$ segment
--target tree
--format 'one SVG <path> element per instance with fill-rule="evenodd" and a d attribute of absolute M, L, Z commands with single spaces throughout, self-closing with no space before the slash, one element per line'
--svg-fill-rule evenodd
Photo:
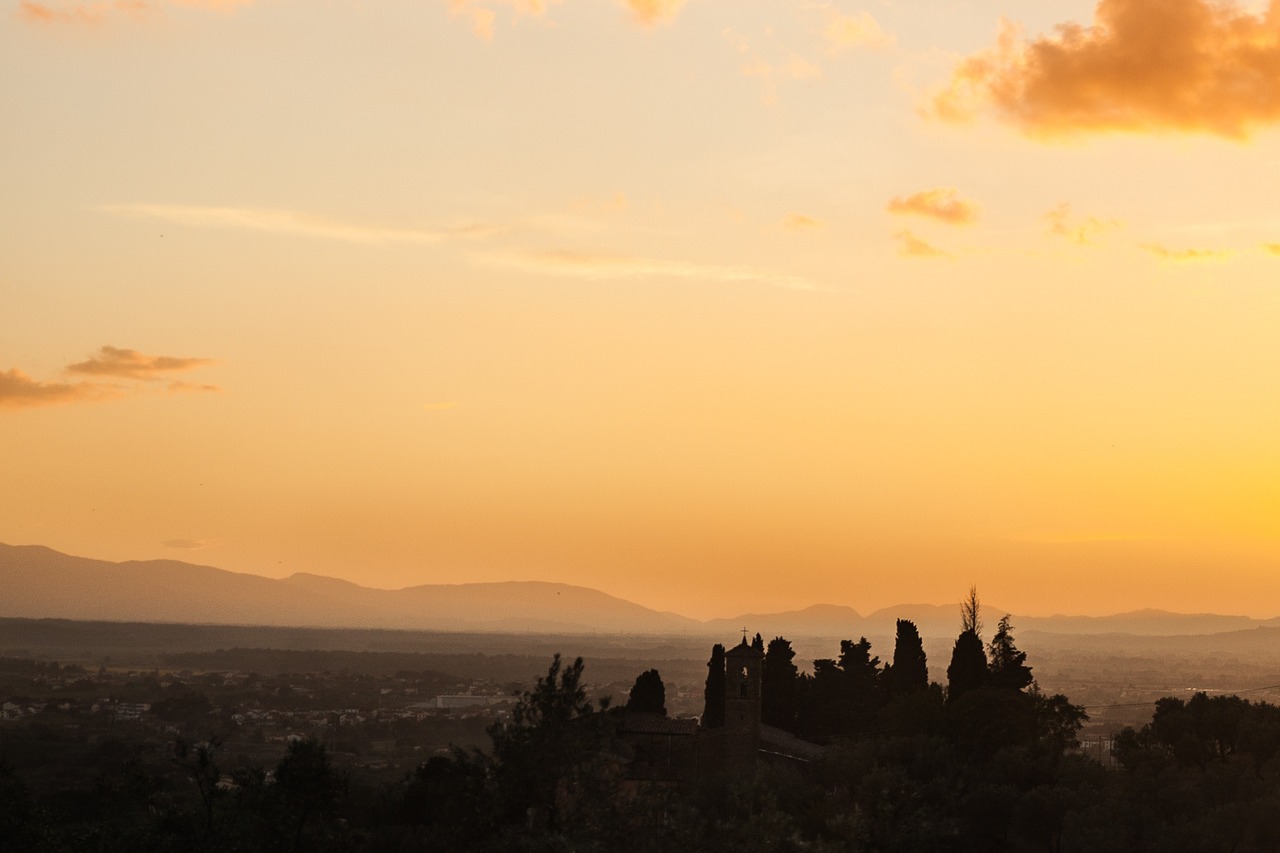
<path fill-rule="evenodd" d="M 948 702 L 952 701 L 965 692 L 983 686 L 987 671 L 987 664 L 982 642 L 977 633 L 967 629 L 962 631 L 955 642 L 950 663 L 947 670 L 948 686 Z"/>
<path fill-rule="evenodd" d="M 765 651 L 765 645 L 761 634 L 758 631 L 754 636 L 751 642 L 751 648 L 759 652 L 764 653 Z"/>
<path fill-rule="evenodd" d="M 273 792 L 282 810 L 281 819 L 287 821 L 293 830 L 291 850 L 302 850 L 304 833 L 312 818 L 324 819 L 332 816 L 339 798 L 346 788 L 346 779 L 331 768 L 324 745 L 311 737 L 290 743 L 286 753 L 275 769 L 275 784 Z"/>
<path fill-rule="evenodd" d="M 871 643 L 864 637 L 857 642 L 841 640 L 839 660 L 819 659 L 813 662 L 813 675 L 799 680 L 796 731 L 810 737 L 849 736 L 873 728 L 884 698 L 880 676 L 880 659 L 871 655 Z"/>
<path fill-rule="evenodd" d="M 713 646 L 711 658 L 708 663 L 708 674 L 704 691 L 704 708 L 701 723 L 704 728 L 716 728 L 724 726 L 725 692 L 725 650 L 722 644 L 717 643 Z"/>
<path fill-rule="evenodd" d="M 630 711 L 656 713 L 665 716 L 667 712 L 665 706 L 665 688 L 658 670 L 652 669 L 644 672 L 637 677 L 635 683 L 630 692 L 626 708 Z"/>
<path fill-rule="evenodd" d="M 980 605 L 975 586 L 971 585 L 967 598 L 961 603 L 962 631 L 970 631 L 981 640 L 983 625 L 980 614 Z"/>
<path fill-rule="evenodd" d="M 557 831 L 562 823 L 556 792 L 558 785 L 574 785 L 578 778 L 590 770 L 585 766 L 598 756 L 609 737 L 604 717 L 587 697 L 582 682 L 583 660 L 580 656 L 566 668 L 556 653 L 545 677 L 539 678 L 533 690 L 524 692 L 513 708 L 509 721 L 499 721 L 489 728 L 498 794 L 504 812 L 511 823 L 528 823 L 535 828 Z M 608 701 L 602 701 L 600 711 L 605 709 Z"/>
<path fill-rule="evenodd" d="M 788 640 L 779 636 L 769 642 L 763 662 L 762 677 L 761 719 L 766 724 L 790 730 L 794 725 L 796 712 L 796 697 L 798 670 L 793 661 L 796 654 Z"/>
<path fill-rule="evenodd" d="M 999 620 L 997 631 L 988 647 L 990 654 L 987 682 L 988 686 L 1021 690 L 1031 684 L 1033 680 L 1031 669 L 1025 662 L 1027 655 L 1016 647 L 1011 633 L 1010 616 L 1007 614 Z"/>
<path fill-rule="evenodd" d="M 896 636 L 892 665 L 887 670 L 889 691 L 894 694 L 906 694 L 924 691 L 928 688 L 928 673 L 925 653 L 917 626 L 912 621 L 899 619 L 896 624 Z"/>

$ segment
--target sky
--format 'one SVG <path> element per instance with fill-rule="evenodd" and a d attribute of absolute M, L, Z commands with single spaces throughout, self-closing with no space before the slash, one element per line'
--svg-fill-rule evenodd
<path fill-rule="evenodd" d="M 303 570 L 377 586 L 535 579 L 587 585 L 649 606 L 703 618 L 835 603 L 868 611 L 898 603 L 957 603 L 969 589 L 1019 614 L 1102 614 L 1143 607 L 1280 616 L 1280 0 L 1233 5 L 1194 0 L 858 0 L 17 0 L 0 8 L 0 540 L 111 560 L 171 558 L 278 578 Z"/>

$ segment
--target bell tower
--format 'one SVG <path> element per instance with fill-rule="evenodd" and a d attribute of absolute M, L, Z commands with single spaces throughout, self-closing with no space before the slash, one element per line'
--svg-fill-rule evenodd
<path fill-rule="evenodd" d="M 763 653 L 751 646 L 744 637 L 743 641 L 725 653 L 725 704 L 724 725 L 726 741 L 726 770 L 753 770 L 760 741 L 761 691 Z"/>

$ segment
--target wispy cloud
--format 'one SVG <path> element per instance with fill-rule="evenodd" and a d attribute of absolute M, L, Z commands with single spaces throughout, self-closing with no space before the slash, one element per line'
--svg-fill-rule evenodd
<path fill-rule="evenodd" d="M 127 216 L 161 220 L 194 227 L 207 227 L 269 232 L 361 243 L 383 244 L 390 243 L 413 243 L 434 244 L 446 240 L 486 237 L 500 230 L 493 226 L 472 223 L 440 228 L 396 228 L 339 220 L 292 210 L 256 208 L 149 204 L 106 205 L 103 210 Z"/>
<path fill-rule="evenodd" d="M 488 255 L 483 260 L 487 263 L 510 267 L 533 273 L 565 275 L 595 279 L 644 278 L 670 278 L 696 280 L 720 284 L 751 284 L 799 290 L 819 291 L 827 289 L 804 277 L 776 273 L 750 266 L 705 264 L 631 256 L 581 252 L 570 250 L 546 250 Z"/>
<path fill-rule="evenodd" d="M 126 394 L 139 392 L 157 380 L 168 379 L 165 389 L 170 393 L 201 392 L 219 392 L 219 386 L 168 378 L 172 375 L 215 364 L 212 359 L 146 355 L 135 350 L 104 346 L 87 360 L 67 365 L 62 371 L 67 374 L 94 377 L 94 379 L 70 382 L 37 380 L 15 368 L 0 373 L 0 407 L 19 408 L 78 402 L 99 402 L 118 398 Z"/>
<path fill-rule="evenodd" d="M 493 39 L 499 9 L 508 9 L 515 18 L 528 17 L 541 17 L 545 15 L 549 6 L 561 0 L 447 0 L 449 7 L 454 15 L 465 19 L 470 23 L 473 33 L 487 42 Z"/>
<path fill-rule="evenodd" d="M 67 383 L 38 381 L 16 368 L 0 373 L 0 408 L 24 408 L 103 399 L 113 394 L 114 389 L 100 384 L 88 382 Z"/>
<path fill-rule="evenodd" d="M 762 86 L 762 99 L 764 103 L 771 106 L 777 103 L 779 87 L 783 81 L 816 80 L 824 76 L 822 68 L 815 63 L 796 55 L 792 55 L 784 61 L 772 63 L 757 57 L 742 65 L 740 69 L 744 76 L 759 80 Z"/>
<path fill-rule="evenodd" d="M 179 538 L 161 541 L 161 544 L 168 548 L 184 550 L 197 550 L 207 548 L 217 544 L 213 540 Z"/>
<path fill-rule="evenodd" d="M 1044 215 L 1049 234 L 1063 238 L 1078 245 L 1092 245 L 1102 233 L 1122 227 L 1120 220 L 1104 220 L 1091 216 L 1072 218 L 1070 204 L 1063 202 Z"/>
<path fill-rule="evenodd" d="M 1055 35 L 1026 40 L 1015 25 L 1003 21 L 994 47 L 966 58 L 955 67 L 948 85 L 932 99 L 931 112 L 946 120 L 966 120 L 987 108 L 1033 137 L 1054 137 L 1110 131 L 1143 132 L 1200 132 L 1241 139 L 1258 127 L 1280 121 L 1280 0 L 1269 0 L 1265 14 L 1253 14 L 1228 0 L 1099 0 L 1092 25 L 1060 24 Z"/>
<path fill-rule="evenodd" d="M 803 231 L 816 229 L 822 227 L 823 223 L 819 220 L 815 218 L 797 213 L 790 213 L 784 219 L 782 223 L 785 229 L 796 231 Z"/>
<path fill-rule="evenodd" d="M 825 20 L 821 35 L 829 50 L 836 53 L 859 48 L 883 48 L 893 44 L 893 38 L 884 32 L 876 20 L 868 13 L 864 11 L 850 14 L 842 12 L 832 4 L 821 4 Z"/>
<path fill-rule="evenodd" d="M 976 205 L 961 198 L 955 188 L 946 187 L 926 190 L 906 196 L 901 196 L 891 199 L 887 206 L 888 213 L 925 216 L 953 225 L 965 225 L 976 221 L 978 214 Z"/>
<path fill-rule="evenodd" d="M 215 385 L 204 383 L 196 383 L 178 380 L 168 382 L 167 388 L 170 393 L 193 392 L 207 392 L 218 393 L 222 391 L 221 387 Z"/>
<path fill-rule="evenodd" d="M 673 21 L 687 0 L 623 0 L 623 5 L 628 8 L 634 20 L 644 26 L 652 26 Z"/>
<path fill-rule="evenodd" d="M 125 17 L 135 19 L 145 18 L 166 7 L 184 7 L 223 12 L 232 11 L 239 7 L 251 5 L 255 0 L 20 0 L 19 7 L 19 16 L 29 22 L 45 24 L 97 24 L 113 18 Z"/>
<path fill-rule="evenodd" d="M 85 361 L 69 365 L 65 369 L 71 373 L 105 376 L 150 381 L 169 373 L 187 371 L 216 363 L 209 359 L 146 355 L 135 350 L 103 346 L 99 352 Z"/>
<path fill-rule="evenodd" d="M 950 254 L 928 243 L 908 230 L 895 233 L 894 238 L 899 241 L 899 254 L 905 257 L 920 258 L 951 258 Z"/>
<path fill-rule="evenodd" d="M 1139 246 L 1146 251 L 1164 260 L 1178 262 L 1191 262 L 1217 260 L 1224 260 L 1230 257 L 1231 252 L 1223 250 L 1197 249 L 1192 248 L 1178 249 L 1171 249 L 1159 244 L 1151 243 L 1144 243 Z"/>

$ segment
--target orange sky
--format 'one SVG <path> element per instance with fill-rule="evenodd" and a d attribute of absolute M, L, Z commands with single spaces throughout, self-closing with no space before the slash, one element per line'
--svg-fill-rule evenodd
<path fill-rule="evenodd" d="M 701 618 L 830 602 L 868 610 L 901 602 L 955 602 L 976 582 L 984 598 L 1023 613 L 1103 613 L 1145 606 L 1280 616 L 1280 211 L 1280 2 L 1225 5 L 1189 0 L 914 3 L 517 0 L 19 0 L 0 14 L 0 105 L 8 132 L 0 173 L 0 540 L 116 560 L 170 557 L 274 576 L 309 570 L 376 586 L 536 578 L 581 584 Z"/>

